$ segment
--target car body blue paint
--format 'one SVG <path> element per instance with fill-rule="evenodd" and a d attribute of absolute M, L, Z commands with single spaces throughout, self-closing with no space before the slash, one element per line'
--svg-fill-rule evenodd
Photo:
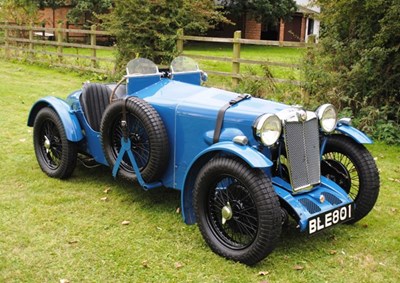
<path fill-rule="evenodd" d="M 361 131 L 349 125 L 341 124 L 336 129 L 337 131 L 350 137 L 359 143 L 366 144 L 372 144 L 373 142 L 368 136 Z"/>
<path fill-rule="evenodd" d="M 70 142 L 75 142 L 82 141 L 83 137 L 80 124 L 75 114 L 71 109 L 69 105 L 64 101 L 55 97 L 49 96 L 41 99 L 36 102 L 32 107 L 28 117 L 28 126 L 33 126 L 36 116 L 40 109 L 44 107 L 50 107 L 54 109 L 57 113 L 61 120 L 63 124 L 67 138 Z"/>
<path fill-rule="evenodd" d="M 308 228 L 308 220 L 315 215 L 317 215 L 345 205 L 353 203 L 353 201 L 342 188 L 335 183 L 326 178 L 321 176 L 321 183 L 318 185 L 313 187 L 309 192 L 298 194 L 292 194 L 290 184 L 278 177 L 274 177 L 272 180 L 275 191 L 281 200 L 288 204 L 293 210 L 296 215 L 300 231 L 303 232 Z M 317 213 L 311 213 L 298 201 L 301 199 L 306 199 L 312 202 L 317 207 L 320 209 Z M 340 204 L 334 204 L 330 203 L 325 198 L 322 203 L 320 199 L 321 195 L 325 195 L 328 193 L 340 200 Z"/>
<path fill-rule="evenodd" d="M 263 169 L 271 167 L 274 164 L 267 157 L 255 149 L 246 145 L 242 145 L 236 144 L 231 141 L 223 141 L 212 145 L 208 147 L 197 155 L 187 169 L 184 178 L 179 181 L 184 182 L 188 179 L 189 172 L 196 162 L 203 157 L 209 154 L 214 155 L 217 153 L 231 154 L 229 155 L 235 156 L 241 159 L 249 165 L 250 167 Z M 194 218 L 194 213 L 192 203 L 192 187 L 186 187 L 185 189 L 184 183 L 178 183 L 178 187 L 182 187 L 184 191 L 182 191 L 181 196 L 181 201 L 182 213 L 185 223 L 190 224 L 195 223 Z"/>
<path fill-rule="evenodd" d="M 165 187 L 181 191 L 181 210 L 186 223 L 191 224 L 195 222 L 192 201 L 193 178 L 199 170 L 198 165 L 217 154 L 234 155 L 246 162 L 252 168 L 261 168 L 267 176 L 271 177 L 274 189 L 281 201 L 289 206 L 297 216 L 301 231 L 307 230 L 307 220 L 312 216 L 299 201 L 300 198 L 306 198 L 313 202 L 324 212 L 336 207 L 326 202 L 319 203 L 319 196 L 327 192 L 334 195 L 344 203 L 352 202 L 347 195 L 339 186 L 325 178 L 321 177 L 321 183 L 309 191 L 299 194 L 293 193 L 290 184 L 278 177 L 273 177 L 271 170 L 273 163 L 271 159 L 273 149 L 261 145 L 254 135 L 252 126 L 258 117 L 266 113 L 275 114 L 292 106 L 253 97 L 242 101 L 226 110 L 219 142 L 213 145 L 213 137 L 219 110 L 230 101 L 236 98 L 240 94 L 220 89 L 210 88 L 201 86 L 201 72 L 174 73 L 168 78 L 163 78 L 159 75 L 129 76 L 126 87 L 128 96 L 136 96 L 146 101 L 154 107 L 161 117 L 165 125 L 169 142 L 170 158 L 165 171 L 158 182 Z M 100 133 L 93 130 L 88 123 L 82 110 L 80 103 L 81 90 L 77 90 L 69 95 L 65 101 L 52 97 L 45 97 L 34 104 L 28 119 L 28 125 L 33 126 L 37 112 L 42 108 L 48 106 L 56 110 L 62 121 L 69 140 L 75 142 L 79 142 L 79 150 L 94 158 L 98 163 L 107 165 L 101 143 Z M 358 130 L 346 125 L 338 125 L 337 131 L 349 136 L 361 143 L 371 143 L 370 139 Z M 246 145 L 235 144 L 232 140 L 237 136 L 245 136 L 248 140 Z"/>

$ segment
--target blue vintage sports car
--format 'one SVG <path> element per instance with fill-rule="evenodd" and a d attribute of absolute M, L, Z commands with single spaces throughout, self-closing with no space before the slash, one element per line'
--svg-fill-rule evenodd
<path fill-rule="evenodd" d="M 226 258 L 252 265 L 266 257 L 276 245 L 283 226 L 291 216 L 298 224 L 298 229 L 311 235 L 342 222 L 354 223 L 366 216 L 374 206 L 379 193 L 379 174 L 373 158 L 364 145 L 372 142 L 367 136 L 350 125 L 350 119 L 337 119 L 336 109 L 330 104 L 321 105 L 316 111 L 308 111 L 299 106 L 292 106 L 201 85 L 206 76 L 191 58 L 179 57 L 172 62 L 168 71 L 161 72 L 152 61 L 140 58 L 130 61 L 127 66 L 127 75 L 117 84 L 86 83 L 81 90 L 73 92 L 64 100 L 54 97 L 44 97 L 34 104 L 29 114 L 28 125 L 32 127 L 35 153 L 40 167 L 49 177 L 66 178 L 72 175 L 78 157 L 85 156 L 110 167 L 113 175 L 138 183 L 146 190 L 163 186 L 181 191 L 181 204 L 183 219 L 188 224 L 197 223 L 204 239 L 214 252 Z"/>

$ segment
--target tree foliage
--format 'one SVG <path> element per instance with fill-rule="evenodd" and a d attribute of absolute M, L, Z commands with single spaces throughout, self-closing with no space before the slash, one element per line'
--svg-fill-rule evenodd
<path fill-rule="evenodd" d="M 309 50 L 306 60 L 306 67 L 307 88 L 312 94 L 321 100 L 332 100 L 340 109 L 344 109 L 354 116 L 359 127 L 379 138 L 400 142 L 399 128 L 400 94 L 400 20 L 400 2 L 396 0 L 340 0 L 336 1 L 324 0 L 316 0 L 321 7 L 321 21 L 323 25 L 318 46 Z"/>
<path fill-rule="evenodd" d="M 176 44 L 177 30 L 183 28 L 186 33 L 206 31 L 212 24 L 224 19 L 219 13 L 215 11 L 215 5 L 213 0 L 202 1 L 186 0 L 116 0 L 113 8 L 110 14 L 101 17 L 105 22 L 106 29 L 110 31 L 116 36 L 117 42 L 117 61 L 121 68 L 131 59 L 137 56 L 148 58 L 158 63 L 165 63 L 170 62 L 171 58 L 174 54 Z"/>
<path fill-rule="evenodd" d="M 98 19 L 97 15 L 103 14 L 109 12 L 112 7 L 112 0 L 71 0 L 70 3 L 72 7 L 67 16 L 69 21 L 75 24 L 79 23 L 83 21 L 85 27 L 98 23 Z"/>
<path fill-rule="evenodd" d="M 249 14 L 253 16 L 257 20 L 260 22 L 270 23 L 274 23 L 278 22 L 281 18 L 285 19 L 289 19 L 291 15 L 296 12 L 296 4 L 294 0 L 252 0 L 248 1 L 236 0 L 222 0 L 222 5 L 232 14 L 238 16 Z"/>
<path fill-rule="evenodd" d="M 24 0 L 0 0 L 0 20 L 18 24 L 28 24 L 34 22 L 37 16 L 38 3 L 36 1 Z"/>

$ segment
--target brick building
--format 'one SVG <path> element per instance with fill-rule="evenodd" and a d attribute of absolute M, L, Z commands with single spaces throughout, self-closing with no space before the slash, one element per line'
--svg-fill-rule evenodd
<path fill-rule="evenodd" d="M 243 37 L 247 39 L 254 39 L 301 42 L 307 42 L 309 37 L 312 35 L 318 38 L 319 32 L 319 21 L 314 18 L 320 11 L 319 7 L 311 7 L 308 0 L 296 0 L 297 6 L 297 12 L 292 17 L 291 21 L 285 22 L 281 20 L 280 22 L 272 24 L 263 24 L 256 21 L 255 19 L 248 15 L 244 15 L 243 17 L 233 18 L 229 19 L 237 25 L 221 25 L 216 30 L 208 32 L 210 36 L 223 37 L 231 37 L 235 30 L 242 30 Z"/>

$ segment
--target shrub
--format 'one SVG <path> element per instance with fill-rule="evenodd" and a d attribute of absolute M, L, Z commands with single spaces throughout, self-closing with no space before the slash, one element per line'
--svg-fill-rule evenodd
<path fill-rule="evenodd" d="M 322 101 L 331 101 L 340 109 L 347 108 L 360 128 L 378 139 L 384 139 L 388 142 L 400 143 L 395 133 L 399 129 L 400 85 L 400 56 L 399 49 L 400 33 L 400 23 L 398 19 L 400 15 L 400 2 L 395 0 L 358 0 L 352 1 L 342 0 L 336 1 L 318 0 L 316 1 L 321 7 L 321 20 L 323 24 L 319 45 L 315 46 L 309 46 L 305 59 L 305 65 L 306 89 L 315 100 Z"/>
<path fill-rule="evenodd" d="M 222 15 L 215 10 L 215 3 L 211 0 L 204 1 L 184 0 L 115 0 L 113 9 L 110 14 L 101 17 L 105 22 L 105 27 L 115 35 L 117 40 L 117 61 L 121 70 L 129 60 L 138 56 L 150 59 L 158 64 L 169 63 L 174 56 L 176 51 L 176 45 L 177 29 L 184 28 L 185 34 L 189 34 L 194 31 L 203 32 L 215 24 L 226 19 Z"/>

